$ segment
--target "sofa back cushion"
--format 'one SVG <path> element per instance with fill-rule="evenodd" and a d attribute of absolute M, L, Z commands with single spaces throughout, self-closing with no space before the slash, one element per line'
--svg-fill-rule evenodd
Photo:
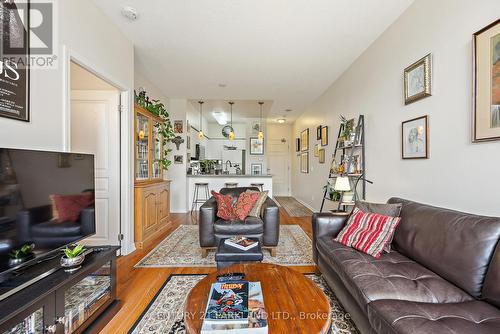
<path fill-rule="evenodd" d="M 484 283 L 482 293 L 482 299 L 500 308 L 500 244 L 498 244 L 496 248 L 495 252 L 489 266 Z"/>
<path fill-rule="evenodd" d="M 487 217 L 469 214 L 431 206 L 396 198 L 391 198 L 388 203 L 402 203 L 401 221 L 395 233 L 393 246 L 404 255 L 413 259 L 442 277 L 463 289 L 476 298 L 480 298 L 483 284 L 487 270 L 500 236 L 500 218 Z"/>

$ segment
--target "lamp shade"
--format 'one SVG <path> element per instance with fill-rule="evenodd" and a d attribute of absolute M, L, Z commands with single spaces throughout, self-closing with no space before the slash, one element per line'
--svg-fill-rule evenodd
<path fill-rule="evenodd" d="M 348 177 L 337 177 L 336 180 L 334 187 L 334 190 L 339 191 L 350 191 L 351 189 L 350 181 Z"/>

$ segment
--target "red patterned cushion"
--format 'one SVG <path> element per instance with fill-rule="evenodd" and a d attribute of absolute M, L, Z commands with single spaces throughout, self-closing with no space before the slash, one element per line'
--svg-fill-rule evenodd
<path fill-rule="evenodd" d="M 228 221 L 235 220 L 236 218 L 232 204 L 232 197 L 228 195 L 223 195 L 212 190 L 212 194 L 215 198 L 217 202 L 217 206 L 218 208 L 217 213 L 217 217 Z"/>
<path fill-rule="evenodd" d="M 243 220 L 248 217 L 249 214 L 255 205 L 260 196 L 259 192 L 253 193 L 252 193 L 245 192 L 241 193 L 236 204 L 234 208 L 234 212 L 237 218 L 241 220 Z"/>
<path fill-rule="evenodd" d="M 351 247 L 379 259 L 384 248 L 391 240 L 397 226 L 400 223 L 401 217 L 392 217 L 374 213 L 365 213 L 357 208 L 355 208 L 346 225 L 334 240 L 347 246 Z"/>
<path fill-rule="evenodd" d="M 50 195 L 50 198 L 53 203 L 53 212 L 57 212 L 55 213 L 53 218 L 58 222 L 76 222 L 80 215 L 82 209 L 90 207 L 94 202 L 92 193 L 81 193 L 83 194 L 69 195 Z"/>

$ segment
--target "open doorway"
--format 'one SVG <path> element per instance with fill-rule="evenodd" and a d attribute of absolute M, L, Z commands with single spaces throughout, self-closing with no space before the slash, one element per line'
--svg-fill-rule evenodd
<path fill-rule="evenodd" d="M 121 91 L 71 60 L 70 65 L 70 148 L 71 152 L 91 153 L 95 155 L 96 234 L 92 237 L 85 240 L 86 245 L 120 245 L 120 138 L 120 101 Z"/>

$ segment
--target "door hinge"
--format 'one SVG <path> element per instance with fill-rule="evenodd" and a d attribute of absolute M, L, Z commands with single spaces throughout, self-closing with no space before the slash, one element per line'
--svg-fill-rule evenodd
<path fill-rule="evenodd" d="M 123 241 L 124 239 L 124 235 L 122 234 L 118 234 L 118 239 L 119 241 Z"/>

